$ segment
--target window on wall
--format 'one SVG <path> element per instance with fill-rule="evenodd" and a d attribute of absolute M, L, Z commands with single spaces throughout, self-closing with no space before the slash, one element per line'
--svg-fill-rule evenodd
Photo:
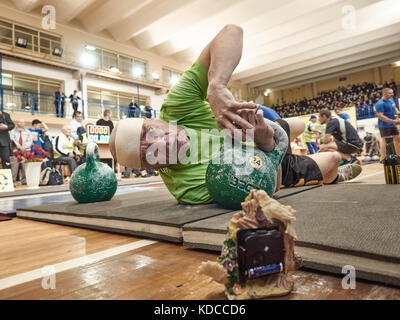
<path fill-rule="evenodd" d="M 172 70 L 164 68 L 163 68 L 162 72 L 163 78 L 162 78 L 164 83 L 172 86 L 176 84 L 179 80 L 182 75 L 182 73 L 176 72 Z"/>
<path fill-rule="evenodd" d="M 0 20 L 0 43 L 9 44 L 7 45 L 12 45 L 12 24 L 7 22 L 3 21 Z"/>
<path fill-rule="evenodd" d="M 61 85 L 53 82 L 49 82 L 41 80 L 39 88 L 40 88 L 40 92 L 41 94 L 50 95 L 54 95 L 57 90 L 58 90 L 60 86 Z"/>
<path fill-rule="evenodd" d="M 39 87 L 38 89 L 39 83 L 39 81 L 34 79 L 28 79 L 24 77 L 16 76 L 14 78 L 14 89 L 20 91 L 27 91 L 37 93 L 39 92 Z"/>
<path fill-rule="evenodd" d="M 119 55 L 119 68 L 120 72 L 127 74 L 131 74 L 132 73 L 133 63 L 133 59 L 129 57 Z"/>
<path fill-rule="evenodd" d="M 104 50 L 103 49 L 102 64 L 102 68 L 106 70 L 108 70 L 112 67 L 118 67 L 118 61 L 117 54 Z"/>
<path fill-rule="evenodd" d="M 133 71 L 132 69 L 133 75 L 134 77 L 139 78 L 146 78 L 146 63 L 141 61 L 135 60 L 133 66 Z"/>
<path fill-rule="evenodd" d="M 2 78 L 2 87 L 5 88 L 11 88 L 12 90 L 13 82 L 13 78 L 12 74 L 8 73 L 3 73 L 1 74 Z"/>
<path fill-rule="evenodd" d="M 59 87 L 62 87 L 62 82 L 53 80 L 40 78 L 28 75 L 25 75 L 6 71 L 2 73 L 2 86 L 7 89 L 22 91 L 28 91 L 34 93 L 45 94 L 49 94 L 54 95 L 55 91 L 57 91 Z"/>
<path fill-rule="evenodd" d="M 147 62 L 139 59 L 100 48 L 87 44 L 85 47 L 85 51 L 83 55 L 81 60 L 81 64 L 85 67 L 91 69 L 100 69 L 105 70 L 109 72 L 111 67 L 116 67 L 123 74 L 131 76 L 131 77 L 143 79 L 147 77 Z"/>
<path fill-rule="evenodd" d="M 62 48 L 62 37 L 57 35 L 47 33 L 40 30 L 17 24 L 1 19 L 0 20 L 0 43 L 11 45 L 14 47 L 22 48 L 37 53 L 49 54 L 53 54 L 54 48 Z"/>
<path fill-rule="evenodd" d="M 138 96 L 135 92 L 135 94 L 121 92 L 111 91 L 93 87 L 89 87 L 87 92 L 88 100 L 95 100 L 99 102 L 103 102 L 107 104 L 125 105 L 129 105 L 133 98 L 137 104 L 138 102 Z M 141 95 L 139 93 L 140 99 L 139 104 L 144 106 L 147 102 L 151 101 L 149 96 Z"/>

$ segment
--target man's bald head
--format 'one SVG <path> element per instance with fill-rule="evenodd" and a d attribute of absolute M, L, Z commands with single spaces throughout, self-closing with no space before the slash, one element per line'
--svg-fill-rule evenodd
<path fill-rule="evenodd" d="M 67 137 L 71 135 L 71 126 L 69 125 L 63 125 L 61 129 L 61 132 L 67 136 Z"/>
<path fill-rule="evenodd" d="M 16 124 L 18 129 L 24 129 L 25 125 L 25 123 L 24 119 L 20 119 L 16 121 Z"/>

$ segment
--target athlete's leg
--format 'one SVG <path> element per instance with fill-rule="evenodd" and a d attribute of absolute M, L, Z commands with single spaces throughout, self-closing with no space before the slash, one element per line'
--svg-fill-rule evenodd
<path fill-rule="evenodd" d="M 309 155 L 310 159 L 311 158 L 315 161 L 319 168 L 323 177 L 323 183 L 328 184 L 335 180 L 337 176 L 337 172 L 340 162 L 342 158 L 340 152 L 325 152 Z"/>
<path fill-rule="evenodd" d="M 282 120 L 285 120 L 287 122 L 290 128 L 290 136 L 289 138 L 291 143 L 293 141 L 300 135 L 304 132 L 305 128 L 306 125 L 304 121 L 299 118 L 289 118 L 285 119 Z"/>

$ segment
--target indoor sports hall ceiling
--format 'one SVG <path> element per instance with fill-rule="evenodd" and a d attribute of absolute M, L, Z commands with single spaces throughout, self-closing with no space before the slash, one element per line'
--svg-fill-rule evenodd
<path fill-rule="evenodd" d="M 242 26 L 244 30 L 244 50 L 242 60 L 235 72 L 234 79 L 239 80 L 251 87 L 278 89 L 291 87 L 342 74 L 391 63 L 400 59 L 400 0 L 245 0 L 5 0 L 17 9 L 29 13 L 40 13 L 41 6 L 48 4 L 55 5 L 57 14 L 57 23 L 68 24 L 80 27 L 93 34 L 101 33 L 111 35 L 116 41 L 130 43 L 143 50 L 149 50 L 163 56 L 172 57 L 180 61 L 193 61 L 207 43 L 225 24 L 232 23 Z"/>

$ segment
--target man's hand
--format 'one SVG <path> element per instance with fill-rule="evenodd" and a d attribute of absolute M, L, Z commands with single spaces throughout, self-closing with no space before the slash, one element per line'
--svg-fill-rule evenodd
<path fill-rule="evenodd" d="M 254 141 L 257 147 L 265 152 L 271 152 L 275 147 L 274 136 L 274 132 L 273 128 L 264 121 L 263 111 L 259 110 L 256 114 L 253 110 L 241 110 L 240 115 L 254 127 Z"/>
<path fill-rule="evenodd" d="M 71 158 L 74 158 L 75 157 L 73 153 L 69 153 L 69 155 L 67 155 Z"/>
<path fill-rule="evenodd" d="M 251 129 L 254 127 L 249 122 L 244 119 L 239 115 L 239 111 L 246 109 L 250 109 L 254 114 L 254 110 L 258 107 L 256 103 L 240 103 L 235 101 L 231 93 L 226 86 L 222 86 L 214 85 L 210 84 L 207 92 L 208 96 L 207 99 L 213 112 L 215 116 L 216 122 L 219 128 L 224 129 L 228 129 L 232 134 L 234 129 Z"/>
<path fill-rule="evenodd" d="M 0 125 L 0 130 L 8 130 L 8 126 L 6 124 L 2 123 Z"/>

